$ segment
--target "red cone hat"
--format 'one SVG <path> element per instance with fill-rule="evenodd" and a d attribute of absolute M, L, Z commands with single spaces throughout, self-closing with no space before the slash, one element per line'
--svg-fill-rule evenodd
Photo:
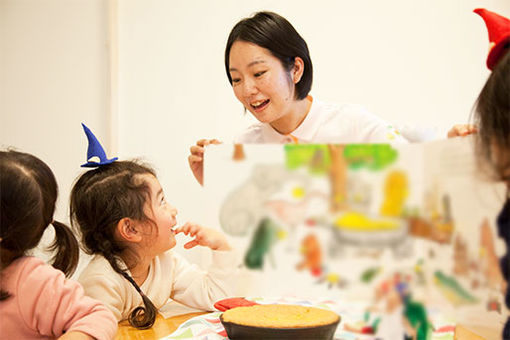
<path fill-rule="evenodd" d="M 487 59 L 487 65 L 490 70 L 494 68 L 500 58 L 506 51 L 510 50 L 510 20 L 500 15 L 482 8 L 474 9 L 474 12 L 480 15 L 484 20 L 488 30 L 489 40 L 490 41 L 488 58 Z"/>

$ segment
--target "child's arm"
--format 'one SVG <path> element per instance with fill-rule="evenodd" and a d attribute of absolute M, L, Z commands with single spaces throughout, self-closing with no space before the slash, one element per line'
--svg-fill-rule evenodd
<path fill-rule="evenodd" d="M 180 227 L 176 229 L 175 234 L 183 233 L 190 236 L 195 238 L 184 245 L 184 248 L 189 249 L 194 247 L 198 245 L 208 247 L 213 250 L 226 251 L 232 250 L 224 234 L 219 231 L 209 228 L 204 227 L 193 223 L 188 222 Z"/>
<path fill-rule="evenodd" d="M 117 329 L 117 322 L 110 311 L 101 303 L 84 295 L 83 289 L 78 282 L 66 279 L 63 273 L 46 264 L 40 260 L 28 262 L 20 276 L 17 291 L 23 297 L 20 301 L 19 306 L 26 324 L 41 334 L 52 337 L 60 335 L 64 332 L 74 333 L 79 332 L 86 334 L 98 339 L 110 339 L 114 337 Z"/>
<path fill-rule="evenodd" d="M 91 340 L 95 339 L 93 337 L 81 332 L 77 332 L 73 331 L 72 332 L 66 333 L 57 339 L 62 340 Z"/>
<path fill-rule="evenodd" d="M 213 250 L 212 255 L 212 262 L 207 271 L 201 270 L 198 266 L 190 264 L 178 254 L 173 254 L 170 274 L 172 277 L 172 289 L 171 298 L 177 301 L 193 307 L 209 310 L 214 310 L 214 303 L 219 300 L 233 295 L 233 285 L 236 275 L 236 267 L 238 263 L 238 259 L 227 240 L 224 234 L 219 231 L 201 226 L 191 223 L 187 223 L 177 229 L 176 233 L 183 233 L 195 238 L 183 245 L 187 250 L 198 245 L 208 247 Z"/>
<path fill-rule="evenodd" d="M 192 307 L 210 311 L 215 310 L 214 303 L 222 299 L 233 296 L 234 292 L 236 273 L 236 268 L 238 261 L 234 251 L 213 251 L 211 255 L 212 262 L 206 271 L 195 264 L 191 264 L 179 254 L 174 252 L 170 252 L 170 258 L 168 264 L 167 275 L 171 275 L 170 279 L 172 283 L 170 297 L 176 301 Z"/>

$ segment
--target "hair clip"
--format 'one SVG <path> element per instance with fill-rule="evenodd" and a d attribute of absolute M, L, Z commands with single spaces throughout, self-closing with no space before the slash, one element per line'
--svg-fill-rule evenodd
<path fill-rule="evenodd" d="M 487 59 L 487 67 L 491 70 L 493 69 L 499 60 L 506 52 L 510 44 L 510 20 L 498 14 L 482 8 L 478 8 L 473 11 L 481 16 L 485 22 L 488 31 L 490 44 L 489 47 L 489 53 Z"/>
<path fill-rule="evenodd" d="M 99 167 L 103 165 L 109 164 L 117 160 L 119 157 L 113 157 L 115 158 L 108 159 L 105 152 L 103 148 L 98 140 L 92 132 L 86 125 L 82 123 L 83 128 L 88 140 L 87 163 L 81 165 L 81 167 L 87 167 L 91 168 L 95 167 Z"/>

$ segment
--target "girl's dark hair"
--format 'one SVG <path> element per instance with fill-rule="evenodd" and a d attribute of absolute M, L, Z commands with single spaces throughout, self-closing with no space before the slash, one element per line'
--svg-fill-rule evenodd
<path fill-rule="evenodd" d="M 58 191 L 56 179 L 47 164 L 31 154 L 11 150 L 7 151 L 0 151 L 0 197 L 1 201 L 0 212 L 1 217 L 0 224 L 0 249 L 2 253 L 1 264 L 4 269 L 18 258 L 22 256 L 29 250 L 37 246 L 41 239 L 44 232 L 49 224 L 53 224 L 55 231 L 55 240 L 49 247 L 55 253 L 52 259 L 52 265 L 63 272 L 68 276 L 72 275 L 77 265 L 79 257 L 79 245 L 70 228 L 64 224 L 53 220 Z M 1 290 L 0 301 L 6 299 L 10 296 L 8 292 Z"/>
<path fill-rule="evenodd" d="M 478 127 L 478 132 L 476 136 L 476 153 L 481 156 L 480 165 L 489 164 L 492 170 L 497 172 L 497 160 L 493 159 L 492 154 L 492 146 L 495 145 L 501 150 L 505 150 L 510 154 L 510 46 L 508 46 L 506 54 L 501 58 L 492 72 L 478 97 L 475 107 L 475 123 Z"/>
<path fill-rule="evenodd" d="M 230 67 L 229 62 L 230 51 L 234 42 L 239 41 L 250 42 L 268 50 L 281 62 L 284 68 L 288 73 L 293 68 L 296 57 L 300 57 L 304 63 L 304 72 L 299 82 L 295 85 L 296 91 L 296 99 L 302 99 L 306 98 L 312 86 L 313 74 L 313 70 L 312 63 L 306 42 L 286 19 L 276 13 L 264 11 L 257 13 L 251 17 L 243 19 L 236 24 L 231 31 L 227 41 L 225 52 L 225 67 L 228 79 L 232 86 L 232 79 L 229 71 Z"/>
<path fill-rule="evenodd" d="M 156 316 L 156 308 L 153 304 L 127 272 L 128 268 L 124 265 L 119 256 L 123 251 L 127 250 L 125 246 L 116 241 L 114 236 L 117 224 L 122 218 L 129 218 L 143 222 L 153 222 L 146 215 L 143 208 L 150 197 L 150 190 L 147 183 L 140 180 L 139 176 L 148 174 L 156 177 L 155 171 L 147 165 L 134 161 L 117 161 L 86 172 L 80 176 L 74 185 L 71 192 L 70 206 L 71 222 L 73 226 L 78 225 L 81 233 L 83 250 L 90 255 L 99 254 L 105 257 L 115 271 L 125 277 L 141 295 L 145 307 L 137 307 L 130 313 L 129 321 L 132 326 L 141 329 L 151 328 L 154 323 Z"/>

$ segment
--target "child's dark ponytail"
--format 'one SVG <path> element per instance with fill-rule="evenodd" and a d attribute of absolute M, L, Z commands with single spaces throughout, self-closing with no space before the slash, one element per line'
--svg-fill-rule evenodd
<path fill-rule="evenodd" d="M 0 196 L 1 200 L 0 211 L 0 251 L 2 268 L 8 267 L 13 261 L 25 255 L 27 251 L 36 247 L 40 241 L 46 228 L 51 224 L 55 226 L 56 237 L 50 249 L 57 250 L 57 254 L 53 257 L 54 266 L 69 275 L 73 273 L 77 265 L 79 253 L 79 246 L 70 229 L 60 222 L 53 222 L 53 218 L 58 192 L 57 182 L 53 173 L 46 163 L 30 154 L 10 150 L 8 151 L 0 151 Z M 10 294 L 0 288 L 0 301 L 8 298 Z"/>
<path fill-rule="evenodd" d="M 71 276 L 74 272 L 77 266 L 79 258 L 79 245 L 71 229 L 63 223 L 56 221 L 52 221 L 55 231 L 55 239 L 49 248 L 49 250 L 58 252 L 52 257 L 52 265 L 66 274 L 66 276 Z"/>
<path fill-rule="evenodd" d="M 141 296 L 145 307 L 139 306 L 132 310 L 128 318 L 130 325 L 138 329 L 147 329 L 152 327 L 156 318 L 157 309 L 150 299 L 143 293 L 132 277 L 127 274 L 126 270 L 120 268 L 118 257 L 112 253 L 112 246 L 107 242 L 103 242 L 103 249 L 102 254 L 108 261 L 114 270 L 120 274 L 130 282 Z"/>
<path fill-rule="evenodd" d="M 152 302 L 141 290 L 132 277 L 129 276 L 126 272 L 122 272 L 122 274 L 135 288 L 141 296 L 145 307 L 139 306 L 132 310 L 130 314 L 128 319 L 130 324 L 134 327 L 140 329 L 144 329 L 151 328 L 155 322 L 156 316 L 156 308 Z"/>

